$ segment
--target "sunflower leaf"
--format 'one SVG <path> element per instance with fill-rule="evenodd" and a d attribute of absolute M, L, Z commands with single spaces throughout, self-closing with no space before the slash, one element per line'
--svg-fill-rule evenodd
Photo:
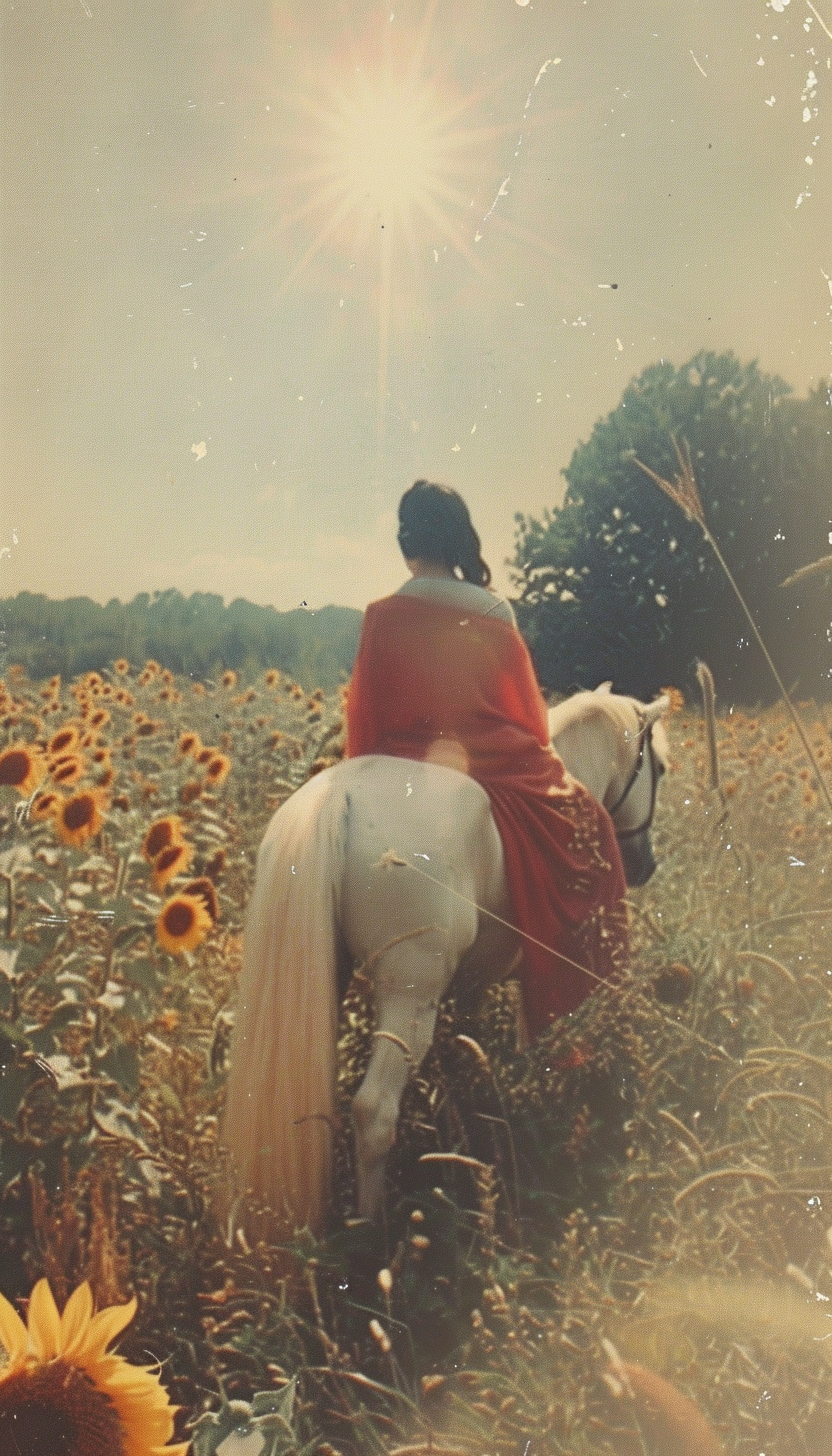
<path fill-rule="evenodd" d="M 136 1048 L 123 1040 L 115 1040 L 98 1062 L 99 1072 L 111 1078 L 127 1093 L 135 1093 L 139 1090 L 140 1076 L 140 1058 Z"/>
<path fill-rule="evenodd" d="M 284 1387 L 277 1391 L 271 1390 L 258 1392 L 253 1395 L 251 1403 L 252 1411 L 255 1416 L 277 1415 L 290 1426 L 292 1418 L 296 1392 L 297 1378 L 293 1377 Z"/>

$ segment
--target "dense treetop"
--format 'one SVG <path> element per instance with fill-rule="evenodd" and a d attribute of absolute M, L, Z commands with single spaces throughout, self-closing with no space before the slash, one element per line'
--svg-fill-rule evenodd
<path fill-rule="evenodd" d="M 578 446 L 566 471 L 567 490 L 563 505 L 546 513 L 542 521 L 518 516 L 513 575 L 518 592 L 518 617 L 531 645 L 543 685 L 562 691 L 612 678 L 619 690 L 645 695 L 668 683 L 691 689 L 698 658 L 710 664 L 723 700 L 752 701 L 771 698 L 776 690 L 740 607 L 701 530 L 638 468 L 636 458 L 671 483 L 679 468 L 673 437 L 688 444 L 705 516 L 786 683 L 803 696 L 828 696 L 832 688 L 832 572 L 819 572 L 792 587 L 780 585 L 796 570 L 829 554 L 832 528 L 832 413 L 826 385 L 797 400 L 783 381 L 727 354 L 700 353 L 679 369 L 665 362 L 651 366 L 628 385 L 616 410 L 595 425 L 589 441 Z"/>

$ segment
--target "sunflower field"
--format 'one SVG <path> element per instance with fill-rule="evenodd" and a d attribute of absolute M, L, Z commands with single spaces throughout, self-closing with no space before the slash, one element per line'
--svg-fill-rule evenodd
<path fill-rule="evenodd" d="M 272 812 L 305 780 L 342 755 L 342 695 L 307 691 L 273 669 L 252 681 L 197 682 L 123 660 L 72 681 L 33 682 L 12 666 L 0 691 L 0 1447 L 9 1409 L 38 1430 L 31 1391 L 61 1402 L 79 1453 L 189 1451 L 201 1456 L 543 1456 L 825 1456 L 832 1443 L 832 927 L 829 813 L 795 728 L 782 708 L 720 716 L 710 750 L 702 716 L 673 693 L 671 771 L 662 785 L 654 830 L 659 872 L 630 898 L 634 953 L 624 986 L 600 992 L 528 1050 L 518 1050 L 514 985 L 490 991 L 476 1020 L 447 1000 L 434 1047 L 406 1091 L 382 1226 L 356 1219 L 348 1108 L 372 1047 L 371 983 L 358 967 L 342 1008 L 334 1206 L 326 1237 L 256 1238 L 243 1208 L 222 1202 L 228 1174 L 220 1133 L 243 923 L 258 845 Z M 808 702 L 799 709 L 820 771 L 832 783 L 831 712 Z M 70 1370 L 103 1398 L 100 1434 L 84 1425 L 89 1400 L 69 1407 Z M 51 1456 L 46 1435 L 31 1456 Z"/>

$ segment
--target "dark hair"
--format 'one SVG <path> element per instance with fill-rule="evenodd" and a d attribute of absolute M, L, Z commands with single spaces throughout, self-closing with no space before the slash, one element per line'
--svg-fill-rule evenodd
<path fill-rule="evenodd" d="M 489 586 L 492 574 L 480 551 L 480 538 L 473 526 L 467 506 L 461 496 L 451 488 L 419 479 L 404 493 L 399 506 L 399 521 L 398 542 L 406 560 L 422 559 L 429 562 L 443 564 L 455 573 L 459 570 L 464 580 L 477 585 Z"/>

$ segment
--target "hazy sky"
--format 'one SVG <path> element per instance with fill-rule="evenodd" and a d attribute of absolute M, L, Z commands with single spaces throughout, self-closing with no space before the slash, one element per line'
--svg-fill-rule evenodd
<path fill-rule="evenodd" d="M 536 515 L 562 497 L 561 469 L 635 373 L 662 357 L 679 365 L 700 348 L 731 349 L 806 392 L 832 365 L 832 247 L 829 142 L 832 0 L 387 0 L 235 0 L 2 0 L 2 302 L 3 509 L 1 595 L 28 590 L 105 599 L 174 586 L 289 607 L 336 602 L 360 606 L 394 588 L 404 575 L 395 543 L 395 509 L 402 491 L 419 475 L 453 484 L 467 497 L 500 586 L 518 511 Z"/>

